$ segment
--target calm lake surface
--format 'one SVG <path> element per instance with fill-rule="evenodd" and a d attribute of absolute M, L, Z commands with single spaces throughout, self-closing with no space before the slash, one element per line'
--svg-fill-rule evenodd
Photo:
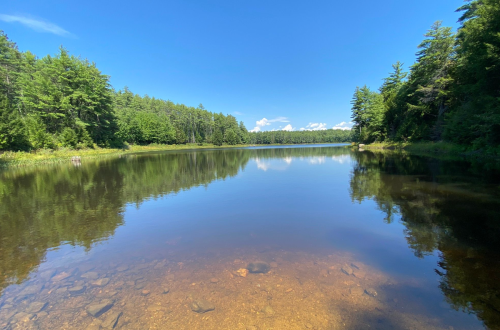
<path fill-rule="evenodd" d="M 385 329 L 500 329 L 500 174 L 485 164 L 355 150 L 335 145 L 142 153 L 97 160 L 83 160 L 81 167 L 70 164 L 15 169 L 0 172 L 0 329 Z"/>

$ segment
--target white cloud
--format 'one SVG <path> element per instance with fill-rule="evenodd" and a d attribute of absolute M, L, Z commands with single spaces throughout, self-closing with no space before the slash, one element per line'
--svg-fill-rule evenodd
<path fill-rule="evenodd" d="M 327 128 L 327 124 L 325 123 L 310 123 L 304 128 L 299 129 L 302 131 L 307 130 L 313 131 L 318 130 L 326 130 Z"/>
<path fill-rule="evenodd" d="M 9 23 L 17 22 L 30 28 L 38 32 L 45 32 L 55 34 L 61 36 L 73 36 L 71 33 L 60 27 L 52 23 L 33 19 L 27 17 L 10 15 L 0 14 L 0 20 Z"/>
<path fill-rule="evenodd" d="M 244 115 L 244 114 L 238 111 L 234 111 L 234 114 L 237 115 Z"/>
<path fill-rule="evenodd" d="M 270 120 L 264 117 L 260 120 L 256 121 L 256 126 L 249 132 L 257 132 L 261 131 L 261 128 L 267 126 L 271 125 L 271 123 L 278 122 L 285 122 L 285 123 L 289 122 L 288 118 L 286 117 L 278 117 Z M 285 128 L 289 126 L 291 125 L 287 125 Z"/>
<path fill-rule="evenodd" d="M 293 131 L 294 129 L 291 124 L 289 124 L 285 126 L 282 130 L 287 131 Z"/>
<path fill-rule="evenodd" d="M 344 121 L 334 126 L 333 129 L 347 130 L 351 130 L 352 126 L 353 126 L 353 122 L 350 122 L 348 123 Z"/>
<path fill-rule="evenodd" d="M 264 117 L 260 120 L 255 122 L 258 127 L 262 127 L 270 125 L 274 122 L 289 122 L 288 118 L 286 117 L 279 117 L 270 120 Z"/>

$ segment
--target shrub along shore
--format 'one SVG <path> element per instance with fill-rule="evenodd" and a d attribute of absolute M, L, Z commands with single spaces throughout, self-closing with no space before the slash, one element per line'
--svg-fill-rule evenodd
<path fill-rule="evenodd" d="M 490 149 L 484 150 L 479 149 L 473 150 L 468 146 L 460 145 L 447 142 L 377 142 L 379 143 L 363 144 L 359 144 L 361 149 L 376 150 L 381 150 L 402 151 L 417 155 L 424 155 L 436 157 L 443 156 L 475 158 L 485 158 L 492 159 L 499 158 L 498 154 L 494 152 Z"/>

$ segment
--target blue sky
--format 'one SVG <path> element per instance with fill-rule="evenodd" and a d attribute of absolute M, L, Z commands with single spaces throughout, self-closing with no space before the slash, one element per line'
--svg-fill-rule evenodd
<path fill-rule="evenodd" d="M 391 69 L 391 64 L 399 60 L 408 66 L 414 62 L 414 55 L 423 35 L 435 20 L 442 20 L 444 25 L 457 27 L 457 8 L 463 4 L 462 0 L 428 0 L 288 1 L 191 0 L 130 2 L 124 1 L 37 1 L 8 1 L 0 8 L 0 26 L 22 51 L 29 50 L 40 56 L 56 53 L 59 46 L 63 45 L 72 53 L 94 61 L 103 73 L 110 75 L 112 84 L 117 90 L 127 85 L 133 92 L 195 106 L 201 103 L 210 111 L 234 115 L 250 129 L 314 129 L 331 128 L 341 123 L 350 121 L 350 101 L 355 87 L 366 84 L 376 90 Z"/>

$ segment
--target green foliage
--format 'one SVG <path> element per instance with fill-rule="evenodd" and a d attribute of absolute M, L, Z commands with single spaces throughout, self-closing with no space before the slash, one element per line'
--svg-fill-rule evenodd
<path fill-rule="evenodd" d="M 218 129 L 216 129 L 215 133 L 213 135 L 212 139 L 212 143 L 217 146 L 221 146 L 223 143 L 223 136 L 220 130 Z"/>
<path fill-rule="evenodd" d="M 445 137 L 449 140 L 463 144 L 470 144 L 480 148 L 488 145 L 493 146 L 500 144 L 500 2 L 495 0 L 482 0 L 480 1 L 470 1 L 459 9 L 463 14 L 460 20 L 462 25 L 458 32 L 457 39 L 457 66 L 455 76 L 456 83 L 454 90 L 457 100 L 457 104 L 447 118 L 448 124 L 445 131 Z"/>
<path fill-rule="evenodd" d="M 59 144 L 63 147 L 74 148 L 77 146 L 78 142 L 78 137 L 76 133 L 72 128 L 66 127 L 66 129 L 65 127 L 59 136 L 58 135 Z"/>
<path fill-rule="evenodd" d="M 227 144 L 232 145 L 240 144 L 241 142 L 240 137 L 235 133 L 233 129 L 230 129 L 226 130 L 225 140 Z"/>
<path fill-rule="evenodd" d="M 379 89 L 383 99 L 384 111 L 379 111 L 377 99 L 377 110 L 369 111 L 369 94 L 365 87 L 356 89 L 352 104 L 352 115 L 360 141 L 367 142 L 386 140 L 397 141 L 438 141 L 443 140 L 464 145 L 474 149 L 496 149 L 500 141 L 500 2 L 493 0 L 470 0 L 458 10 L 464 13 L 460 20 L 461 26 L 456 35 L 447 27 L 442 27 L 440 22 L 434 23 L 419 46 L 416 55 L 416 63 L 411 66 L 408 76 L 403 70 L 400 61 L 393 65 L 394 70 Z M 382 125 L 380 122 L 382 112 Z"/>
<path fill-rule="evenodd" d="M 350 130 L 326 129 L 328 130 L 304 131 L 275 131 L 253 132 L 249 133 L 248 138 L 248 143 L 255 144 L 294 144 L 317 143 L 336 143 L 349 142 L 353 141 L 352 131 Z"/>
<path fill-rule="evenodd" d="M 46 127 L 43 121 L 37 116 L 32 114 L 26 116 L 24 122 L 26 127 L 27 137 L 29 144 L 33 149 L 37 149 L 52 148 L 55 146 L 54 140 L 51 134 L 47 133 Z"/>
<path fill-rule="evenodd" d="M 385 135 L 384 117 L 386 109 L 384 105 L 384 98 L 382 94 L 372 91 L 366 86 L 361 88 L 357 87 L 354 94 L 351 102 L 352 106 L 352 119 L 355 124 L 353 128 L 358 140 L 364 142 L 370 142 L 382 140 Z"/>

